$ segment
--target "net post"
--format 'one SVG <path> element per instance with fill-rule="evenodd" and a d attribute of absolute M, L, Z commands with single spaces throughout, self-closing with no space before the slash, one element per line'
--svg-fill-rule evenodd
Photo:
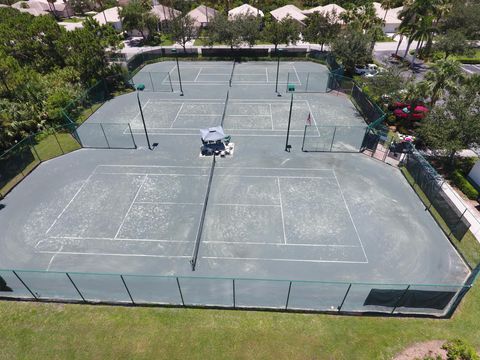
<path fill-rule="evenodd" d="M 352 286 L 352 284 L 350 283 L 344 296 L 341 303 L 338 307 L 339 308 L 337 308 L 340 313 L 341 311 L 343 306 L 349 293 Z"/>
<path fill-rule="evenodd" d="M 33 292 L 26 284 L 16 272 L 15 270 L 12 270 L 13 273 L 25 287 L 33 297 L 35 300 L 39 300 L 39 299 Z"/>
<path fill-rule="evenodd" d="M 39 161 L 42 162 L 42 160 L 39 155 L 33 143 L 33 139 L 32 141 L 33 136 L 31 135 L 28 137 L 29 141 L 29 145 L 33 150 L 35 154 L 38 158 Z"/>
<path fill-rule="evenodd" d="M 127 285 L 124 279 L 123 275 L 120 275 L 120 277 L 126 290 L 133 305 L 136 305 Z"/>
<path fill-rule="evenodd" d="M 182 293 L 180 284 L 179 279 L 180 278 L 176 277 L 176 280 L 180 296 L 181 300 L 183 306 L 185 306 L 183 295 Z"/>
<path fill-rule="evenodd" d="M 334 127 L 334 132 L 333 132 L 331 144 L 330 148 L 330 152 L 332 152 L 334 141 L 336 133 L 337 126 Z"/>
<path fill-rule="evenodd" d="M 110 150 L 110 145 L 108 141 L 107 137 L 102 124 L 100 122 L 100 126 L 106 141 L 107 145 L 107 146 Z"/>
<path fill-rule="evenodd" d="M 290 280 L 289 285 L 287 296 L 285 308 L 286 311 L 288 308 L 288 307 L 290 296 L 292 284 L 292 280 L 291 282 Z"/>
<path fill-rule="evenodd" d="M 71 277 L 67 271 L 66 273 L 65 273 L 68 278 L 81 298 L 84 303 L 87 303 L 86 299 L 84 297 L 76 285 Z"/>
<path fill-rule="evenodd" d="M 127 123 L 129 130 L 132 140 L 134 147 L 134 149 L 137 149 L 137 147 L 132 131 L 130 124 L 131 123 Z"/>

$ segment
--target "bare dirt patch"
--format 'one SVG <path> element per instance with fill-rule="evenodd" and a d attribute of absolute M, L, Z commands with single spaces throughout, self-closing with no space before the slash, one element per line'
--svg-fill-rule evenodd
<path fill-rule="evenodd" d="M 432 341 L 422 342 L 413 344 L 394 357 L 393 360 L 407 360 L 422 359 L 428 355 L 434 358 L 440 355 L 442 360 L 447 360 L 447 351 L 441 348 L 445 341 L 443 340 L 434 340 Z"/>

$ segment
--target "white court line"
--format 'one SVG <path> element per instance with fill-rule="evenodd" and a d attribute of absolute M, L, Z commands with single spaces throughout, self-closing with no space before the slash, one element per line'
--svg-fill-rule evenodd
<path fill-rule="evenodd" d="M 278 176 L 276 179 L 277 180 L 279 196 L 280 205 L 282 222 L 283 231 L 284 243 L 287 244 L 286 234 L 285 227 L 284 213 L 283 208 L 281 192 L 280 181 Z"/>
<path fill-rule="evenodd" d="M 150 168 L 183 168 L 206 169 L 210 169 L 210 166 L 189 166 L 167 165 L 141 165 L 133 164 L 135 165 L 117 164 L 100 164 L 96 167 L 127 167 Z M 268 167 L 249 167 L 235 166 L 234 169 L 243 169 L 266 170 L 286 170 L 309 171 L 330 171 L 334 172 L 334 168 L 302 168 L 288 167 L 278 168 L 272 167 L 274 168 Z M 214 168 L 219 168 L 232 169 L 232 167 L 218 166 L 218 165 Z"/>
<path fill-rule="evenodd" d="M 149 134 L 163 136 L 189 136 L 194 137 L 195 135 L 198 139 L 198 134 L 194 133 L 175 133 L 155 132 L 149 131 Z M 254 134 L 230 134 L 236 137 L 281 137 L 285 138 L 285 137 L 284 133 L 283 135 L 267 134 L 262 135 Z M 225 130 L 229 131 L 240 130 L 266 130 L 264 129 L 229 129 L 225 128 Z M 290 137 L 295 138 L 303 138 L 303 135 L 294 135 L 290 134 Z M 177 128 L 180 130 L 183 128 Z M 302 131 L 300 130 L 295 130 L 298 131 Z M 140 134 L 138 133 L 133 133 L 136 134 Z M 292 130 L 289 131 L 292 132 Z"/>
<path fill-rule="evenodd" d="M 337 263 L 360 264 L 364 264 L 369 262 L 352 261 L 334 260 L 312 260 L 290 259 L 267 258 L 242 257 L 224 257 L 206 256 L 202 256 L 203 259 L 227 260 L 246 260 L 269 261 L 277 261 L 294 262 L 327 263 Z"/>
<path fill-rule="evenodd" d="M 177 174 L 175 173 L 165 174 L 147 173 L 149 174 L 142 173 L 138 173 L 132 172 L 124 173 L 104 172 L 96 173 L 96 174 L 111 175 L 130 175 L 132 176 L 137 175 L 135 176 L 142 175 L 148 175 L 149 177 L 160 176 L 176 176 L 195 177 L 207 177 L 210 175 L 206 175 L 186 174 Z"/>
<path fill-rule="evenodd" d="M 280 204 L 242 204 L 238 203 L 234 204 L 224 203 L 213 203 L 210 205 L 215 206 L 228 206 L 232 207 L 236 206 L 243 207 L 280 207 Z"/>
<path fill-rule="evenodd" d="M 59 255 L 86 255 L 109 256 L 132 257 L 142 257 L 165 258 L 169 258 L 173 259 L 178 258 L 189 258 L 192 256 L 174 255 L 161 255 L 139 254 L 128 254 L 110 253 L 106 253 L 84 252 L 65 252 L 67 251 L 57 254 Z M 38 253 L 54 254 L 57 252 L 49 251 L 38 251 Z"/>
<path fill-rule="evenodd" d="M 273 114 L 272 107 L 271 103 L 269 103 L 270 114 L 271 124 L 271 129 L 274 130 L 273 118 Z"/>
<path fill-rule="evenodd" d="M 56 256 L 60 253 L 61 253 L 62 249 L 63 249 L 63 245 L 61 245 L 60 249 L 52 256 L 46 269 L 46 271 L 49 271 L 52 264 Z"/>
<path fill-rule="evenodd" d="M 303 247 L 329 247 L 350 248 L 360 248 L 360 246 L 354 245 L 348 245 L 326 244 L 301 244 L 303 243 L 295 244 L 290 243 L 284 244 L 286 243 L 253 242 L 240 242 L 218 241 L 203 241 L 203 243 L 220 244 L 226 244 L 243 245 L 241 244 L 250 245 L 268 245 L 286 247 L 284 246 L 291 247 L 296 247 L 294 246 Z"/>
<path fill-rule="evenodd" d="M 206 74 L 202 74 L 202 76 L 211 76 L 209 75 L 216 76 L 230 76 L 230 74 L 224 73 L 204 73 Z"/>
<path fill-rule="evenodd" d="M 144 242 L 161 242 L 184 243 L 191 243 L 191 241 L 180 240 L 170 239 L 157 239 L 135 238 L 117 238 L 95 237 L 86 237 L 64 236 L 52 236 L 47 239 L 41 240 L 36 244 L 35 249 L 40 244 L 50 239 L 71 240 L 83 240 L 81 241 L 89 240 L 93 240 L 100 241 L 98 240 L 111 241 L 121 241 Z"/>
<path fill-rule="evenodd" d="M 301 85 L 301 83 L 300 79 L 298 75 L 298 73 L 296 69 L 295 65 L 292 65 L 294 71 L 296 75 L 299 85 Z"/>
<path fill-rule="evenodd" d="M 245 115 L 241 115 L 229 114 L 228 117 L 267 117 L 271 116 L 267 114 L 263 115 L 255 114 L 251 115 L 249 114 Z M 264 130 L 269 130 L 267 129 L 266 129 Z"/>
<path fill-rule="evenodd" d="M 132 125 L 140 115 L 141 115 L 139 109 L 131 122 Z M 148 105 L 150 103 L 150 99 L 146 99 L 148 100 L 142 105 L 142 111 L 145 110 L 145 109 Z"/>
<path fill-rule="evenodd" d="M 148 204 L 167 205 L 182 205 L 197 206 L 201 206 L 204 204 L 202 203 L 195 203 L 187 202 L 183 203 L 165 202 L 147 201 L 136 201 L 135 204 Z"/>
<path fill-rule="evenodd" d="M 234 174 L 222 175 L 214 175 L 217 177 L 226 177 L 249 178 L 271 178 L 300 179 L 335 179 L 334 177 L 322 176 L 287 176 L 259 175 L 238 175 Z M 115 173 L 104 172 L 96 174 L 109 175 L 130 175 L 134 176 L 143 175 L 147 175 L 144 173 Z M 148 173 L 148 177 L 159 176 L 165 176 L 163 175 L 172 176 L 176 176 L 176 174 L 162 174 Z M 195 177 L 201 176 L 203 177 L 207 177 L 210 175 L 195 175 L 181 174 L 178 176 Z M 237 205 L 235 204 L 225 204 L 228 205 Z M 138 201 L 135 203 L 143 203 Z M 149 203 L 151 202 L 143 202 L 145 203 Z M 175 204 L 180 204 L 179 202 Z M 152 202 L 153 203 L 157 202 Z"/>
<path fill-rule="evenodd" d="M 115 238 L 117 238 L 118 235 L 126 220 L 126 219 L 130 212 L 140 192 L 148 177 L 148 174 L 146 174 L 143 179 L 141 184 L 137 190 L 137 191 L 132 202 L 125 215 L 114 237 Z"/>
<path fill-rule="evenodd" d="M 185 104 L 186 103 L 182 103 L 175 117 L 170 126 L 170 128 L 173 128 L 173 126 L 179 115 Z"/>
<path fill-rule="evenodd" d="M 267 83 L 269 83 L 268 69 L 269 68 L 265 67 L 266 79 Z"/>
<path fill-rule="evenodd" d="M 81 191 L 86 185 L 95 172 L 96 170 L 96 168 L 95 168 L 92 173 L 84 182 L 77 191 L 72 198 L 64 208 L 51 225 L 47 230 L 45 234 L 48 234 L 63 214 L 64 214 L 67 209 L 72 203 Z"/>
<path fill-rule="evenodd" d="M 170 75 L 171 75 L 176 68 L 178 66 L 174 65 L 172 69 L 167 73 Z"/>
<path fill-rule="evenodd" d="M 200 75 L 202 71 L 203 67 L 200 67 L 199 71 L 198 71 L 197 75 L 194 80 L 194 82 L 197 82 L 198 78 Z"/>
<path fill-rule="evenodd" d="M 357 236 L 367 263 L 368 263 L 368 258 L 364 247 L 357 228 L 354 221 L 351 213 L 345 198 L 341 187 L 335 172 L 335 169 L 332 169 L 333 172 L 341 195 L 346 208 L 355 231 Z"/>
<path fill-rule="evenodd" d="M 201 116 L 216 117 L 222 116 L 222 114 L 183 114 L 181 115 L 182 117 L 187 116 L 193 116 L 197 117 Z"/>

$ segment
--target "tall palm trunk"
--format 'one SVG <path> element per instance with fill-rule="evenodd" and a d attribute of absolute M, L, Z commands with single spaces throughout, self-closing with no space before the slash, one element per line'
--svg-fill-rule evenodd
<path fill-rule="evenodd" d="M 395 53 L 396 57 L 398 54 L 399 48 L 403 40 L 403 35 L 400 35 L 400 39 L 397 45 L 397 47 Z"/>
<path fill-rule="evenodd" d="M 412 60 L 410 67 L 413 69 L 415 64 L 415 61 L 417 57 L 418 51 L 420 46 L 420 42 L 421 41 L 417 42 L 417 46 L 416 46 L 414 54 Z"/>
<path fill-rule="evenodd" d="M 410 49 L 410 47 L 413 41 L 413 39 L 409 38 L 408 39 L 407 47 L 406 49 L 403 57 L 405 58 L 407 56 Z"/>

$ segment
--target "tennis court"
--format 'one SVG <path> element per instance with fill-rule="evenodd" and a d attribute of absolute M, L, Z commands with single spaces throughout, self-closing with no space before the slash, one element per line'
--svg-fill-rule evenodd
<path fill-rule="evenodd" d="M 103 137 L 119 141 L 134 141 L 138 149 L 83 149 L 43 163 L 3 200 L 0 212 L 0 269 L 21 269 L 17 273 L 40 298 L 77 299 L 79 295 L 93 301 L 135 302 L 227 306 L 286 308 L 322 310 L 380 311 L 400 305 L 408 291 L 443 299 L 442 308 L 422 308 L 421 313 L 440 314 L 454 300 L 470 271 L 398 170 L 358 153 L 310 153 L 301 151 L 307 117 L 320 138 L 331 127 L 367 127 L 348 97 L 332 93 L 302 93 L 293 95 L 283 92 L 278 97 L 270 78 L 274 64 L 237 64 L 234 70 L 249 86 L 215 80 L 210 88 L 205 83 L 226 72 L 228 63 L 205 63 L 183 64 L 193 84 L 185 84 L 184 97 L 179 95 L 172 72 L 173 91 L 145 91 L 139 96 L 146 127 L 142 123 L 136 92 L 109 100 L 78 130 L 82 138 L 99 136 L 95 128 L 116 129 Z M 199 128 L 222 124 L 235 145 L 235 154 L 229 157 L 201 157 Z M 314 65 L 324 72 L 320 64 L 282 64 L 287 73 L 295 67 L 301 83 L 302 71 Z M 285 152 L 285 137 L 291 103 L 292 107 L 290 143 L 292 152 Z M 19 282 L 9 271 L 0 270 L 0 274 L 12 287 Z M 256 86 L 249 76 L 263 69 L 265 75 Z M 156 145 L 153 151 L 146 148 L 145 128 Z M 386 290 L 393 298 L 388 306 L 378 300 Z M 161 63 L 150 66 L 158 71 L 173 64 Z"/>

